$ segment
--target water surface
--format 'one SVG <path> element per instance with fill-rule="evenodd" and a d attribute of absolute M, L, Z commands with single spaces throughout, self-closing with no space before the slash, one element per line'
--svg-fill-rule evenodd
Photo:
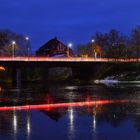
<path fill-rule="evenodd" d="M 9 84 L 0 83 L 0 107 L 9 106 L 13 107 L 13 106 L 36 105 L 45 104 L 68 103 L 78 102 L 93 101 L 118 101 L 113 103 L 107 104 L 97 104 L 90 106 L 71 106 L 52 108 L 48 108 L 29 110 L 31 109 L 23 110 L 16 110 L 16 109 L 9 111 L 4 110 L 0 112 L 0 139 L 5 140 L 46 140 L 44 139 L 53 140 L 59 139 L 64 140 L 84 140 L 88 139 L 99 140 L 140 140 L 140 84 L 118 84 L 109 86 L 92 84 L 94 85 L 86 84 L 77 85 L 67 84 L 60 84 L 38 83 L 22 84 L 21 87 L 15 87 Z M 129 101 L 127 102 L 118 102 L 122 100 Z"/>

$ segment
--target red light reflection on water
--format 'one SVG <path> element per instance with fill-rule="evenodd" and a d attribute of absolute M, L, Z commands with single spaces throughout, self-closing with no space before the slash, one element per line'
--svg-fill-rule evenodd
<path fill-rule="evenodd" d="M 26 110 L 41 109 L 49 109 L 49 110 L 53 108 L 57 108 L 70 107 L 75 107 L 88 106 L 103 105 L 109 104 L 122 103 L 127 103 L 131 101 L 128 100 L 99 100 L 95 101 L 90 101 L 80 102 L 64 103 L 57 103 L 49 104 L 33 105 L 27 105 L 19 106 L 15 106 L 7 107 L 9 106 L 1 107 L 0 106 L 0 111 L 4 111 L 17 110 Z"/>

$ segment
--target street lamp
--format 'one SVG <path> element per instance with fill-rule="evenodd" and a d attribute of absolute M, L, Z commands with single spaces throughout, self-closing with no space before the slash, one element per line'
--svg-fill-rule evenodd
<path fill-rule="evenodd" d="M 68 49 L 67 47 L 68 51 L 68 58 L 70 55 L 70 48 L 72 48 L 73 44 L 72 43 L 68 43 Z"/>
<path fill-rule="evenodd" d="M 94 51 L 94 55 L 95 59 L 97 56 L 97 52 L 96 52 L 94 47 L 95 41 L 94 39 L 91 39 L 91 48 L 93 53 Z"/>
<path fill-rule="evenodd" d="M 68 46 L 70 49 L 72 47 L 72 43 L 69 43 Z"/>
<path fill-rule="evenodd" d="M 27 35 L 25 38 L 28 42 L 29 38 Z"/>
<path fill-rule="evenodd" d="M 92 38 L 91 43 L 94 43 L 96 41 L 93 39 Z"/>
<path fill-rule="evenodd" d="M 16 42 L 14 41 L 12 41 L 12 57 L 16 56 L 15 55 L 15 46 Z"/>
<path fill-rule="evenodd" d="M 28 45 L 29 38 L 30 37 L 26 36 L 25 39 L 27 42 L 27 54 L 29 58 L 29 53 L 30 49 Z"/>

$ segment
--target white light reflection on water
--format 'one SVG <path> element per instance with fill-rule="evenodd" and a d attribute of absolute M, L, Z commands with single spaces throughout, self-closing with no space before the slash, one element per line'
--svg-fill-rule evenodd
<path fill-rule="evenodd" d="M 97 104 L 95 108 L 93 108 L 93 114 L 92 118 L 93 116 L 92 120 L 93 118 L 92 125 L 92 129 L 93 131 L 92 130 L 93 135 L 93 139 L 97 139 L 97 131 L 96 133 L 97 129 L 96 131 L 97 127 L 97 109 L 96 111 L 97 108 Z"/>
<path fill-rule="evenodd" d="M 96 114 L 94 114 L 93 117 L 93 132 L 96 132 Z"/>
<path fill-rule="evenodd" d="M 14 109 L 13 114 L 13 126 L 14 132 L 16 135 L 17 131 L 17 120 L 16 111 Z"/>
<path fill-rule="evenodd" d="M 75 120 L 74 115 L 74 111 L 73 107 L 70 107 L 69 110 L 69 122 L 70 120 L 69 125 L 69 131 L 70 135 L 68 136 L 70 136 L 70 140 L 72 140 L 75 136 L 75 132 L 74 128 L 75 130 L 74 125 L 74 118 Z"/>
<path fill-rule="evenodd" d="M 27 120 L 26 127 L 27 135 L 28 139 L 30 139 L 31 129 L 31 120 L 30 116 L 31 118 L 30 113 L 31 112 L 27 111 Z"/>

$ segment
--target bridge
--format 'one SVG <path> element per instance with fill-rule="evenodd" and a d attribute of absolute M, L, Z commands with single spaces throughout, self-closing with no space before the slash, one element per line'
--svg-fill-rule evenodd
<path fill-rule="evenodd" d="M 46 57 L 40 57 L 36 56 L 34 57 L 28 56 L 30 57 L 0 57 L 0 65 L 5 67 L 14 69 L 16 71 L 16 75 L 12 76 L 15 77 L 21 77 L 19 76 L 20 74 L 18 73 L 21 73 L 19 69 L 26 67 L 41 67 L 46 69 L 52 67 L 68 67 L 72 68 L 72 72 L 74 76 L 74 77 L 82 79 L 91 78 L 98 74 L 96 73 L 98 72 L 99 74 L 99 69 L 106 69 L 106 67 L 103 67 L 104 65 L 108 67 L 115 64 L 118 66 L 120 67 L 125 64 L 125 65 L 130 64 L 127 66 L 131 67 L 131 64 L 134 64 L 140 62 L 140 58 L 116 58 L 118 59 L 112 58 L 91 58 L 73 57 L 60 58 Z M 47 74 L 47 69 L 46 72 Z"/>
<path fill-rule="evenodd" d="M 13 57 L 0 57 L 0 62 L 5 61 L 5 62 L 12 61 L 17 61 L 28 62 L 26 61 L 34 62 L 38 61 L 39 62 L 48 62 L 53 61 L 51 62 L 56 61 L 54 62 L 58 61 L 63 62 L 61 61 L 66 62 L 117 62 L 115 61 L 120 62 L 135 62 L 140 61 L 140 58 L 100 58 L 84 57 L 63 57 L 59 58 L 51 57 L 46 57 L 32 56 L 26 57 L 28 56 L 18 57 L 20 56 L 15 57 L 17 56 Z"/>
<path fill-rule="evenodd" d="M 65 57 L 61 58 L 45 57 L 40 57 L 34 56 L 36 57 L 0 57 L 0 65 L 9 66 L 10 64 L 10 66 L 14 65 L 19 66 L 25 66 L 32 65 L 36 66 L 40 65 L 52 67 L 69 66 L 71 67 L 72 66 L 76 64 L 77 65 L 87 64 L 88 65 L 94 65 L 96 63 L 135 63 L 140 62 L 140 58 L 109 58 L 90 58 L 74 57 Z"/>

